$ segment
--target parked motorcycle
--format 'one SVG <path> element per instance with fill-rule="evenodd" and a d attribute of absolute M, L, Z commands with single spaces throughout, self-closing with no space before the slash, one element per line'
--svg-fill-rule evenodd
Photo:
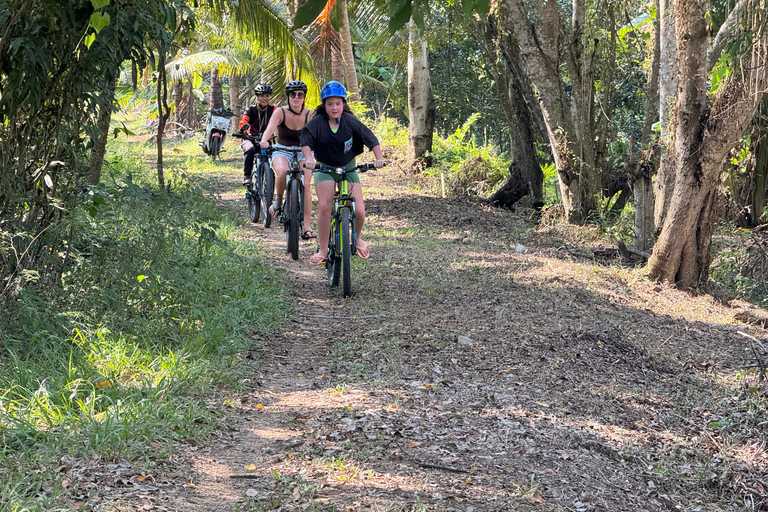
<path fill-rule="evenodd" d="M 229 109 L 219 108 L 208 112 L 206 120 L 206 127 L 205 138 L 200 141 L 200 145 L 206 155 L 210 155 L 213 160 L 220 157 L 220 153 L 227 134 L 230 130 L 231 124 L 231 119 L 235 114 Z"/>

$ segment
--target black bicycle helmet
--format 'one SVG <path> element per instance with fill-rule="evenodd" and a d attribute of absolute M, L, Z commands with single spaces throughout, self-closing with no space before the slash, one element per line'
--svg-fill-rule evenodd
<path fill-rule="evenodd" d="M 285 90 L 286 94 L 296 91 L 302 91 L 306 93 L 308 89 L 307 85 L 303 81 L 297 80 L 292 80 L 286 84 Z"/>
<path fill-rule="evenodd" d="M 255 86 L 254 90 L 256 95 L 268 94 L 272 94 L 273 90 L 272 86 L 266 83 L 260 83 Z"/>

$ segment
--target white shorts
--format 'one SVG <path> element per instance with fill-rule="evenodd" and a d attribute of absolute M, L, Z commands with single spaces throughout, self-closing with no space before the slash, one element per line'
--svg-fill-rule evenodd
<path fill-rule="evenodd" d="M 288 162 L 290 166 L 293 156 L 293 151 L 280 151 L 283 150 L 297 150 L 296 157 L 298 162 L 304 161 L 305 157 L 298 146 L 294 146 L 290 147 L 277 144 L 274 145 L 275 150 L 271 156 L 271 164 L 275 157 L 280 156 L 284 157 Z"/>

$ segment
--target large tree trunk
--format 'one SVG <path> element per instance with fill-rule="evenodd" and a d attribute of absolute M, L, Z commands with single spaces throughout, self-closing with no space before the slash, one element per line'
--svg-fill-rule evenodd
<path fill-rule="evenodd" d="M 337 0 L 336 8 L 340 10 L 341 16 L 341 26 L 339 30 L 339 34 L 344 67 L 344 73 L 349 94 L 349 100 L 354 101 L 359 100 L 359 87 L 354 58 L 354 53 L 351 36 L 348 12 L 347 0 Z"/>
<path fill-rule="evenodd" d="M 493 204 L 508 208 L 523 197 L 530 195 L 537 201 L 543 197 L 543 175 L 535 150 L 531 114 L 521 89 L 527 85 L 520 82 L 521 74 L 516 75 L 512 70 L 522 66 L 521 60 L 517 43 L 509 33 L 499 34 L 496 16 L 492 12 L 485 23 L 480 22 L 471 26 L 477 40 L 483 43 L 483 47 L 492 65 L 496 86 L 497 96 L 505 114 L 510 136 L 510 152 L 513 163 L 509 168 L 510 174 L 506 183 L 488 199 Z M 534 103 L 533 107 L 539 109 Z"/>
<path fill-rule="evenodd" d="M 597 207 L 596 194 L 600 186 L 597 171 L 594 164 L 594 134 L 591 121 L 593 97 L 593 61 L 585 53 L 582 39 L 585 35 L 584 25 L 586 0 L 572 0 L 572 10 L 571 30 L 566 41 L 560 37 L 565 34 L 565 27 L 558 2 L 551 0 L 530 4 L 538 23 L 534 24 L 528 21 L 528 7 L 523 0 L 501 0 L 499 7 L 501 27 L 514 33 L 517 38 L 528 75 L 536 90 L 543 113 L 555 165 L 558 171 L 566 220 L 572 223 L 583 223 Z M 565 60 L 572 85 L 569 98 L 560 79 L 560 69 L 561 57 Z"/>
<path fill-rule="evenodd" d="M 421 37 L 419 30 L 412 18 L 409 23 L 408 81 L 409 131 L 409 144 L 407 158 L 407 166 L 412 172 L 431 165 L 431 158 L 426 154 L 432 150 L 433 135 L 436 112 L 432 88 L 428 54 L 426 43 Z"/>
<path fill-rule="evenodd" d="M 708 96 L 708 30 L 704 0 L 678 0 L 676 14 L 678 92 L 675 110 L 675 142 L 674 149 L 676 172 L 673 193 L 660 236 L 648 265 L 651 277 L 687 289 L 695 287 L 706 280 L 711 256 L 711 238 L 714 221 L 713 210 L 716 200 L 719 173 L 725 157 L 747 127 L 768 84 L 768 72 L 765 63 L 768 56 L 766 28 L 758 17 L 758 8 L 765 8 L 765 0 L 761 0 L 744 18 L 746 29 L 751 29 L 753 45 L 750 54 L 743 55 L 734 69 L 729 82 L 721 86 L 710 108 Z"/>
<path fill-rule="evenodd" d="M 243 111 L 242 105 L 239 98 L 240 93 L 239 82 L 239 76 L 235 73 L 231 73 L 229 76 L 229 87 L 230 105 L 230 109 L 235 113 L 236 119 L 240 117 Z"/>
<path fill-rule="evenodd" d="M 108 139 L 112 113 L 112 104 L 117 81 L 117 75 L 109 82 L 108 95 L 108 105 L 100 110 L 97 123 L 98 135 L 90 154 L 89 159 L 89 172 L 85 182 L 96 186 L 100 180 L 101 172 Z"/>
<path fill-rule="evenodd" d="M 675 172 L 674 139 L 673 135 L 675 131 L 673 113 L 677 89 L 677 57 L 674 0 L 660 0 L 659 7 L 660 36 L 659 40 L 660 50 L 660 78 L 659 97 L 661 154 L 659 167 L 655 182 L 655 200 L 654 223 L 657 230 L 661 228 L 665 218 L 674 186 Z"/>
<path fill-rule="evenodd" d="M 223 91 L 223 87 L 219 75 L 219 71 L 217 67 L 211 69 L 211 79 L 209 95 L 209 110 L 224 108 Z"/>

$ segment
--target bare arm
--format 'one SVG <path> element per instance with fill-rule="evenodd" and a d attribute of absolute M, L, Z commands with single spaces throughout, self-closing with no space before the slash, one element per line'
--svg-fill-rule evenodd
<path fill-rule="evenodd" d="M 265 149 L 269 146 L 268 140 L 275 130 L 280 122 L 282 122 L 282 117 L 284 116 L 282 107 L 279 109 L 275 109 L 265 130 L 260 142 L 260 147 Z M 280 118 L 278 121 L 278 112 L 279 111 Z"/>
<path fill-rule="evenodd" d="M 380 145 L 377 145 L 372 148 L 375 157 L 375 161 L 374 164 L 376 168 L 379 168 L 385 165 L 385 162 Z"/>

